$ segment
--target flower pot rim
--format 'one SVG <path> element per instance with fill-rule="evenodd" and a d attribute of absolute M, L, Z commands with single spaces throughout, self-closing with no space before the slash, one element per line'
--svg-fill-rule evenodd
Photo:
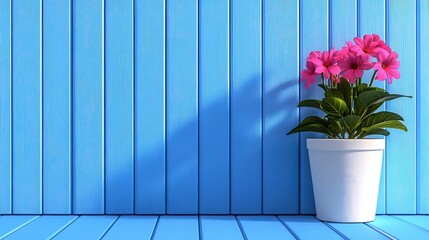
<path fill-rule="evenodd" d="M 315 138 L 307 138 L 307 149 L 317 150 L 338 151 L 370 151 L 385 150 L 385 138 L 363 139 L 337 139 Z"/>

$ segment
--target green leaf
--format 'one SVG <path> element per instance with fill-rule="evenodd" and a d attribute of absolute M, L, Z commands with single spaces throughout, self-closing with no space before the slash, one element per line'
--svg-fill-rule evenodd
<path fill-rule="evenodd" d="M 390 94 L 386 92 L 380 91 L 366 91 L 364 92 L 363 92 L 356 98 L 355 103 L 355 112 L 359 115 L 363 117 L 365 117 L 362 115 L 366 115 L 376 111 L 384 102 L 392 100 L 403 97 L 411 98 L 411 96 L 407 96 L 398 94 Z"/>
<path fill-rule="evenodd" d="M 310 107 L 319 109 L 323 109 L 321 107 L 321 102 L 320 100 L 310 99 L 306 99 L 308 100 L 304 100 L 299 103 L 298 107 Z"/>
<path fill-rule="evenodd" d="M 355 105 L 354 103 L 355 111 L 356 113 L 361 116 L 371 104 L 379 99 L 380 99 L 389 95 L 390 94 L 386 92 L 376 91 L 364 91 L 366 92 L 362 92 L 355 100 Z"/>
<path fill-rule="evenodd" d="M 361 122 L 361 120 L 360 116 L 354 115 L 350 115 L 343 117 L 341 120 L 342 124 L 344 125 L 346 129 L 349 134 L 353 133 L 354 130 L 358 127 Z"/>
<path fill-rule="evenodd" d="M 343 116 L 344 113 L 348 114 L 349 112 L 349 110 L 345 101 L 339 98 L 335 97 L 327 97 L 323 99 L 321 103 L 322 110 L 326 113 L 335 116 Z"/>
<path fill-rule="evenodd" d="M 319 124 L 311 124 L 300 127 L 297 127 L 291 130 L 288 134 L 288 135 L 299 132 L 317 132 L 322 133 L 332 138 L 334 135 L 326 126 Z"/>
<path fill-rule="evenodd" d="M 357 138 L 363 138 L 370 135 L 382 135 L 386 136 L 390 135 L 390 132 L 387 130 L 380 128 L 376 128 L 374 129 L 373 129 L 369 131 L 363 133 Z"/>
<path fill-rule="evenodd" d="M 407 129 L 405 125 L 403 124 L 398 120 L 390 120 L 388 121 L 380 122 L 367 127 L 363 127 L 362 130 L 367 132 L 378 128 L 393 128 L 405 131 L 406 133 L 407 131 Z"/>
<path fill-rule="evenodd" d="M 365 91 L 367 88 L 367 84 L 365 83 L 361 84 L 357 87 L 357 90 L 358 94 Z"/>
<path fill-rule="evenodd" d="M 340 90 L 336 89 L 329 89 L 329 90 L 325 92 L 325 97 L 336 97 L 344 100 L 344 96 L 342 92 Z"/>
<path fill-rule="evenodd" d="M 325 92 L 328 91 L 328 87 L 326 85 L 322 84 L 318 84 L 318 86 L 324 90 Z"/>
<path fill-rule="evenodd" d="M 403 121 L 404 119 L 399 115 L 395 113 L 386 111 L 382 111 L 369 115 L 362 123 L 362 127 L 369 127 L 382 122 L 393 120 L 398 120 Z"/>
<path fill-rule="evenodd" d="M 310 116 L 303 120 L 293 129 L 286 135 L 289 135 L 297 132 L 308 131 L 313 131 L 308 129 L 316 129 L 315 131 L 317 132 L 321 132 L 327 135 L 332 134 L 327 127 L 328 123 L 328 121 L 322 117 Z M 306 126 L 311 126 L 309 127 Z"/>
<path fill-rule="evenodd" d="M 350 84 L 347 79 L 343 78 L 342 77 L 339 86 L 339 88 L 343 95 L 343 99 L 346 103 L 348 108 L 351 109 L 352 109 L 352 90 Z"/>
<path fill-rule="evenodd" d="M 336 135 L 342 132 L 342 127 L 339 121 L 331 121 L 333 122 L 328 125 L 329 130 L 330 130 Z"/>

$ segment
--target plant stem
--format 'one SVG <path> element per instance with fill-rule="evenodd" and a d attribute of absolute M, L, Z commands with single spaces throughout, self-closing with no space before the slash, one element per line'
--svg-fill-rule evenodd
<path fill-rule="evenodd" d="M 322 83 L 325 87 L 326 86 L 325 81 L 325 79 L 322 72 L 321 74 Z"/>
<path fill-rule="evenodd" d="M 375 70 L 372 76 L 369 87 L 371 87 L 373 83 L 375 76 L 378 71 L 379 70 Z"/>

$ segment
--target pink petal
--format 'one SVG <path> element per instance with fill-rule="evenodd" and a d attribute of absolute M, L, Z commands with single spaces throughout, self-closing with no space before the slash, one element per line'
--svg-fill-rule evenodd
<path fill-rule="evenodd" d="M 387 77 L 387 75 L 384 69 L 379 69 L 378 73 L 377 74 L 376 79 L 385 80 Z"/>
<path fill-rule="evenodd" d="M 388 71 L 389 75 L 393 76 L 394 78 L 399 79 L 400 77 L 400 73 L 397 69 L 387 68 L 386 71 L 387 73 Z"/>
<path fill-rule="evenodd" d="M 329 72 L 335 75 L 339 74 L 341 72 L 341 68 L 339 66 L 335 65 L 332 65 L 328 67 L 329 71 Z"/>
<path fill-rule="evenodd" d="M 325 72 L 326 68 L 327 67 L 321 66 L 317 66 L 315 70 L 315 72 L 320 74 L 321 73 Z"/>

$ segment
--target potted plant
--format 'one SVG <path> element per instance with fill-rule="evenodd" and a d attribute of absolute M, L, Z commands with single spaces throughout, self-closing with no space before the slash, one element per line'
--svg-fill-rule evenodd
<path fill-rule="evenodd" d="M 406 126 L 402 123 L 403 118 L 396 113 L 385 111 L 377 111 L 385 102 L 407 96 L 389 93 L 383 89 L 373 86 L 374 80 L 386 81 L 390 84 L 400 77 L 398 56 L 377 34 L 367 35 L 363 38 L 355 37 L 353 44 L 350 40 L 341 50 L 333 50 L 321 52 L 314 51 L 309 54 L 306 64 L 306 68 L 301 74 L 307 88 L 320 80 L 319 86 L 324 92 L 324 98 L 320 100 L 316 99 L 309 99 L 301 101 L 297 107 L 307 107 L 319 109 L 325 116 L 310 116 L 304 119 L 287 134 L 302 132 L 317 132 L 326 135 L 327 139 L 307 139 L 307 143 L 317 216 L 319 220 L 338 222 L 366 222 L 375 220 L 376 207 L 385 138 L 368 139 L 367 136 L 376 135 L 387 136 L 391 133 L 384 128 L 393 128 L 407 131 Z M 362 79 L 364 71 L 373 70 L 372 76 L 369 83 L 364 83 Z"/>

